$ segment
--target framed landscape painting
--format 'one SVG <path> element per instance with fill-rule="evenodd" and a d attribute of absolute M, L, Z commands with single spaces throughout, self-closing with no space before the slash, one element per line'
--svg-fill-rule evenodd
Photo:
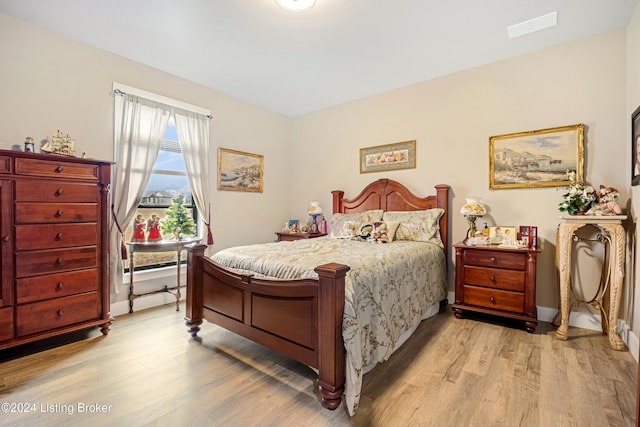
<path fill-rule="evenodd" d="M 260 155 L 222 148 L 218 148 L 218 190 L 253 192 L 263 192 L 264 168 L 264 156 Z"/>
<path fill-rule="evenodd" d="M 573 125 L 532 131 L 493 136 L 489 139 L 490 189 L 528 188 L 537 187 L 561 187 L 570 185 L 567 171 L 575 171 L 577 182 L 584 183 L 584 124 Z"/>

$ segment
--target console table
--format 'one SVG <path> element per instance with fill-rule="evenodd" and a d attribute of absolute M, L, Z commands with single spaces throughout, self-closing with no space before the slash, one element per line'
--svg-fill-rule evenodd
<path fill-rule="evenodd" d="M 552 322 L 559 327 L 556 333 L 556 338 L 562 340 L 568 340 L 568 326 L 571 303 L 571 250 L 573 241 L 581 240 L 574 234 L 580 229 L 588 225 L 593 226 L 599 230 L 596 240 L 604 244 L 604 255 L 603 272 L 598 290 L 594 298 L 589 301 L 582 301 L 573 295 L 577 303 L 589 303 L 600 311 L 603 332 L 608 335 L 610 345 L 612 349 L 621 351 L 625 349 L 625 344 L 616 331 L 616 327 L 622 291 L 625 259 L 625 230 L 621 224 L 627 215 L 598 216 L 577 216 L 563 215 L 557 230 L 557 254 L 556 261 L 559 274 L 560 296 L 560 310 Z"/>
<path fill-rule="evenodd" d="M 186 286 L 181 284 L 181 254 L 185 246 L 193 243 L 200 242 L 200 238 L 189 238 L 178 240 L 164 240 L 157 242 L 127 242 L 129 249 L 129 275 L 130 279 L 129 296 L 129 313 L 133 313 L 133 302 L 136 298 L 157 293 L 166 292 L 173 294 L 176 298 L 176 311 L 179 311 L 179 303 L 181 296 L 180 289 Z M 134 293 L 134 254 L 137 252 L 173 252 L 177 252 L 177 281 L 175 285 L 170 286 L 166 285 L 160 289 L 139 294 Z"/>

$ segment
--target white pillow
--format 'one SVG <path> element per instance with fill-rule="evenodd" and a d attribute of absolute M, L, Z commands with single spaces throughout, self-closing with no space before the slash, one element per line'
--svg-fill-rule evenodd
<path fill-rule="evenodd" d="M 440 236 L 439 220 L 445 211 L 441 207 L 427 210 L 400 212 L 384 212 L 383 221 L 399 221 L 399 225 L 395 237 L 396 240 L 403 240 L 429 242 L 445 248 Z"/>

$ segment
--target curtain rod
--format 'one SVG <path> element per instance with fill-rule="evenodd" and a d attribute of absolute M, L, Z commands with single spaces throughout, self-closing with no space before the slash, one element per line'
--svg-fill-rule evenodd
<path fill-rule="evenodd" d="M 115 89 L 109 92 L 111 96 L 117 96 L 115 95 L 122 96 L 128 94 L 119 89 Z M 188 111 L 183 108 L 172 106 L 167 104 L 163 104 L 174 109 L 178 109 Z M 213 116 L 209 114 L 210 115 L 203 115 L 212 120 Z M 153 101 L 156 102 L 158 101 Z"/>

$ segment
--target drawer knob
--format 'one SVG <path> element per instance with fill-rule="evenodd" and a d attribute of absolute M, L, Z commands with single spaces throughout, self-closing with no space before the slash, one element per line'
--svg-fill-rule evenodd
<path fill-rule="evenodd" d="M 57 314 L 60 318 L 63 314 L 64 313 L 63 310 L 59 310 L 58 309 Z"/>
<path fill-rule="evenodd" d="M 56 260 L 56 264 L 58 265 L 62 265 L 64 262 L 63 258 L 59 258 Z"/>
<path fill-rule="evenodd" d="M 2 241 L 5 242 L 9 242 L 10 240 L 10 236 L 8 235 L 6 235 L 2 237 Z"/>
<path fill-rule="evenodd" d="M 56 212 L 56 216 L 59 217 L 63 215 L 64 211 L 61 209 Z"/>
<path fill-rule="evenodd" d="M 61 240 L 63 236 L 63 234 L 64 233 L 61 232 L 57 233 L 56 238 L 56 240 Z"/>
<path fill-rule="evenodd" d="M 63 166 L 57 166 L 55 170 L 55 172 L 59 173 L 63 171 L 64 170 Z"/>
<path fill-rule="evenodd" d="M 62 195 L 64 192 L 64 190 L 60 188 L 61 189 L 56 190 L 55 195 L 58 196 Z"/>
<path fill-rule="evenodd" d="M 63 282 L 59 282 L 56 287 L 58 289 L 62 289 L 63 287 Z"/>
<path fill-rule="evenodd" d="M 495 304 L 496 302 L 495 297 L 492 296 L 489 298 L 491 303 Z"/>
<path fill-rule="evenodd" d="M 496 281 L 495 276 L 491 275 L 493 276 L 490 276 L 489 279 L 493 282 L 495 282 Z"/>
<path fill-rule="evenodd" d="M 496 262 L 496 258 L 492 256 L 491 258 L 490 256 L 490 261 L 494 263 Z"/>

